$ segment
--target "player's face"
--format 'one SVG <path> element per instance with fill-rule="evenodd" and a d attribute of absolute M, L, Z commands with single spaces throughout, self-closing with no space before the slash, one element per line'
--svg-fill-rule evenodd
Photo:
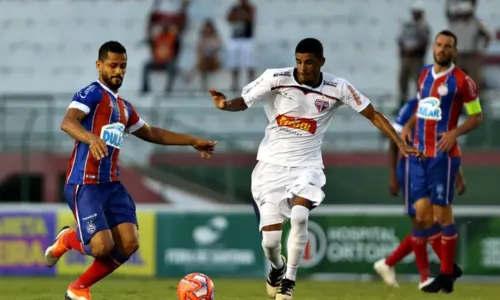
<path fill-rule="evenodd" d="M 118 90 L 121 86 L 123 82 L 123 79 L 126 73 L 127 61 L 127 55 L 118 53 L 108 52 L 107 58 L 103 61 L 97 60 L 97 68 L 99 72 L 101 80 L 111 89 L 114 90 Z"/>
<path fill-rule="evenodd" d="M 304 84 L 308 84 L 310 85 L 316 83 L 315 81 L 319 78 L 319 75 L 321 71 L 321 67 L 322 67 L 326 59 L 317 57 L 311 53 L 296 53 L 296 67 L 298 71 L 297 74 L 300 83 Z"/>
<path fill-rule="evenodd" d="M 455 56 L 456 52 L 456 48 L 455 39 L 452 37 L 444 35 L 437 36 L 433 46 L 434 61 L 438 64 L 442 66 L 447 66 L 451 64 Z"/>

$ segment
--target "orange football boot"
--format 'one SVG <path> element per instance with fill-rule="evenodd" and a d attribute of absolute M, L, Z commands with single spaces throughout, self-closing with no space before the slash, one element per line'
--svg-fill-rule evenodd
<path fill-rule="evenodd" d="M 70 284 L 67 291 L 65 295 L 65 300 L 91 300 L 91 296 L 90 289 L 88 288 L 80 289 L 76 289 L 71 286 L 71 284 Z"/>
<path fill-rule="evenodd" d="M 64 236 L 75 230 L 68 227 L 70 226 L 65 226 L 60 230 L 53 243 L 53 244 L 48 247 L 45 252 L 45 262 L 47 267 L 53 267 L 58 262 L 59 258 L 69 250 L 70 250 L 65 244 L 64 246 L 63 240 Z"/>

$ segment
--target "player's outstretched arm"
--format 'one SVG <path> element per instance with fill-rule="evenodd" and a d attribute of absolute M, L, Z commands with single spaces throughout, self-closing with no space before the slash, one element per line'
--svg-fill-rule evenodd
<path fill-rule="evenodd" d="M 399 188 L 399 186 L 397 178 L 397 167 L 398 155 L 399 153 L 397 145 L 391 140 L 389 146 L 389 165 L 390 171 L 389 186 L 389 190 L 390 194 L 394 196 L 398 196 Z"/>
<path fill-rule="evenodd" d="M 374 126 L 375 126 L 383 133 L 391 139 L 397 146 L 403 155 L 408 156 L 409 154 L 413 154 L 419 157 L 421 156 L 421 152 L 414 148 L 407 145 L 406 143 L 400 136 L 393 127 L 393 125 L 379 112 L 375 110 L 372 104 L 370 104 L 360 112 L 363 116 L 370 120 Z"/>
<path fill-rule="evenodd" d="M 243 111 L 247 109 L 248 107 L 243 97 L 238 97 L 229 101 L 228 102 L 226 96 L 222 93 L 214 89 L 210 89 L 210 93 L 213 101 L 216 107 L 221 110 L 230 111 Z"/>
<path fill-rule="evenodd" d="M 204 139 L 185 134 L 169 131 L 161 128 L 149 126 L 148 124 L 144 124 L 141 128 L 133 132 L 134 135 L 143 140 L 151 143 L 163 145 L 191 146 L 200 152 L 201 156 L 209 158 L 211 157 L 215 148 L 217 141 L 211 141 Z"/>
<path fill-rule="evenodd" d="M 63 131 L 78 141 L 85 143 L 90 145 L 89 149 L 95 159 L 99 160 L 107 156 L 108 152 L 107 146 L 104 141 L 97 136 L 92 133 L 84 128 L 81 124 L 82 120 L 88 115 L 83 111 L 79 109 L 73 108 L 69 108 L 66 113 L 63 119 L 60 127 L 62 131 Z"/>

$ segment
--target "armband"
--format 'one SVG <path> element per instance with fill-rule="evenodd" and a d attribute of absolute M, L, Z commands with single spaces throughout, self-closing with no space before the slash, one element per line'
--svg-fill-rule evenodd
<path fill-rule="evenodd" d="M 468 115 L 472 115 L 477 114 L 482 112 L 481 104 L 480 103 L 479 99 L 477 99 L 475 100 L 464 104 L 465 108 Z"/>

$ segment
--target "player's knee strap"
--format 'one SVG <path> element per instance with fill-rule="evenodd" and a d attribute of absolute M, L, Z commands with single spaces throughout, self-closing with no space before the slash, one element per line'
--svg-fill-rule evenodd
<path fill-rule="evenodd" d="M 273 249 L 278 247 L 282 245 L 281 244 L 282 231 L 263 231 L 262 234 L 262 246 L 269 249 Z"/>

